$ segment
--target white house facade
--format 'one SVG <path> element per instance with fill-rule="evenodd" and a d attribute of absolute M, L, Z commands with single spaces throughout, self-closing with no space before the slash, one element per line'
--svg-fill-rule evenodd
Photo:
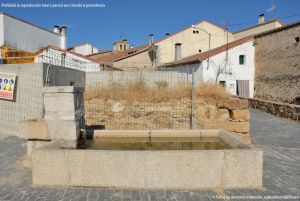
<path fill-rule="evenodd" d="M 9 47 L 14 49 L 21 50 L 29 52 L 35 52 L 46 46 L 50 45 L 58 47 L 65 49 L 66 43 L 66 27 L 60 27 L 64 29 L 61 29 L 56 26 L 53 31 L 48 30 L 32 24 L 23 20 L 17 18 L 4 13 L 0 13 L 0 47 L 5 45 Z M 60 30 L 63 30 L 63 34 L 60 33 Z"/>
<path fill-rule="evenodd" d="M 246 37 L 246 38 L 238 40 L 210 51 L 210 55 L 206 52 L 182 59 L 181 61 L 170 63 L 160 67 L 160 70 L 169 71 L 176 71 L 182 74 L 182 76 L 186 76 L 187 73 L 190 80 L 194 68 L 194 78 L 195 84 L 199 84 L 202 82 L 218 83 L 224 85 L 227 91 L 233 95 L 236 95 L 246 97 L 253 97 L 254 93 L 254 75 L 255 71 L 254 54 L 253 37 Z"/>
<path fill-rule="evenodd" d="M 74 46 L 70 48 L 68 48 L 68 50 L 79 54 L 86 55 L 94 54 L 99 52 L 100 50 L 93 45 L 88 43 L 85 44 Z"/>
<path fill-rule="evenodd" d="M 38 63 L 39 62 L 48 63 L 53 65 L 62 66 L 68 68 L 74 69 L 86 72 L 95 72 L 100 71 L 100 64 L 95 61 L 84 56 L 73 52 L 58 48 L 49 46 L 39 51 L 36 57 L 35 58 L 34 62 Z"/>

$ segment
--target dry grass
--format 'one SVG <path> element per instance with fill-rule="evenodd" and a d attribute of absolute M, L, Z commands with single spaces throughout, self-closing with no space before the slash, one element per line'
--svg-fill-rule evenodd
<path fill-rule="evenodd" d="M 108 87 L 95 90 L 85 91 L 85 100 L 87 101 L 92 99 L 117 100 L 125 100 L 131 102 L 137 101 L 138 102 L 162 102 L 167 101 L 171 99 L 191 98 L 191 85 L 179 84 L 178 87 L 174 87 L 172 88 L 167 86 L 167 83 L 161 82 L 155 83 L 155 87 L 151 87 L 147 86 L 143 80 L 138 81 L 127 85 L 122 85 L 115 83 L 110 84 Z M 203 83 L 198 87 L 196 89 L 196 97 L 211 97 L 215 99 L 226 99 L 230 96 L 223 87 L 215 84 L 207 84 Z"/>
<path fill-rule="evenodd" d="M 225 90 L 223 86 L 216 84 L 211 84 L 201 83 L 196 89 L 196 97 L 210 97 L 217 100 L 225 100 L 231 97 L 231 95 Z"/>

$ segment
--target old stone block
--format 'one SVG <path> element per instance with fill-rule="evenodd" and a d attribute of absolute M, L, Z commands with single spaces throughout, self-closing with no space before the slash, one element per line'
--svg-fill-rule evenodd
<path fill-rule="evenodd" d="M 187 132 L 184 130 L 155 130 L 151 131 L 151 141 L 154 142 L 167 142 L 171 140 L 169 139 L 181 141 L 184 139 L 186 140 L 191 139 L 200 139 L 201 135 L 199 130 L 191 130 L 188 132 Z"/>
<path fill-rule="evenodd" d="M 50 138 L 57 141 L 61 142 L 62 146 L 65 148 L 76 148 L 77 140 L 80 134 L 80 126 L 77 122 L 72 120 L 68 121 L 64 120 L 49 120 L 47 122 L 46 121 L 48 129 Z"/>
<path fill-rule="evenodd" d="M 244 133 L 248 133 L 250 129 L 250 127 L 249 122 L 206 122 L 204 126 L 206 128 L 223 129 L 224 129 L 231 132 Z"/>
<path fill-rule="evenodd" d="M 70 94 L 65 93 L 61 94 L 44 94 L 45 115 L 45 119 L 48 120 L 62 119 L 63 120 L 73 120 L 77 117 L 81 115 L 82 115 L 81 112 L 80 108 L 76 110 L 76 101 L 74 97 L 74 94 Z"/>
<path fill-rule="evenodd" d="M 222 141 L 228 145 L 233 149 L 248 149 L 252 147 L 250 147 L 239 138 L 232 134 L 232 132 L 224 131 L 226 130 L 221 129 L 219 133 L 219 134 L 218 138 Z"/>
<path fill-rule="evenodd" d="M 224 152 L 222 151 L 216 151 L 204 152 L 200 151 L 196 152 L 190 151 L 185 152 L 179 151 L 165 151 L 163 152 L 148 152 L 146 156 L 145 165 L 145 187 L 150 188 L 210 188 L 214 187 L 221 186 L 222 182 L 222 168 L 223 164 Z"/>
<path fill-rule="evenodd" d="M 63 150 L 52 150 L 48 149 L 47 151 L 42 150 L 36 151 L 33 153 L 32 158 L 32 181 L 34 185 L 70 185 L 69 166 L 67 158 L 68 153 Z"/>
<path fill-rule="evenodd" d="M 200 120 L 206 121 L 210 121 L 214 120 L 217 116 L 218 112 L 218 108 L 216 106 L 212 105 L 207 105 L 203 106 L 200 106 L 196 107 L 195 114 L 196 118 Z"/>
<path fill-rule="evenodd" d="M 48 130 L 46 125 L 45 120 L 41 119 L 28 119 L 30 120 L 26 120 L 20 121 L 19 126 L 19 130 L 20 136 L 18 137 L 25 139 L 39 139 L 46 140 L 50 139 L 49 135 L 48 134 Z"/>
<path fill-rule="evenodd" d="M 247 133 L 238 133 L 232 132 L 230 133 L 242 140 L 244 143 L 249 144 L 251 143 L 251 139 L 249 134 Z"/>
<path fill-rule="evenodd" d="M 31 157 L 32 154 L 34 150 L 41 147 L 49 144 L 50 143 L 52 142 L 48 141 L 33 141 L 29 140 L 28 142 L 27 140 L 27 156 Z"/>
<path fill-rule="evenodd" d="M 32 170 L 32 161 L 31 157 L 30 157 L 26 155 L 23 157 L 23 159 L 22 163 L 24 168 L 28 170 Z"/>
<path fill-rule="evenodd" d="M 201 139 L 202 138 L 214 138 L 218 137 L 220 130 L 218 129 L 203 129 L 199 130 L 200 132 Z"/>
<path fill-rule="evenodd" d="M 94 138 L 100 138 L 102 142 L 103 141 L 107 140 L 107 141 L 132 142 L 149 142 L 150 140 L 150 131 L 146 130 L 98 130 L 94 132 Z"/>
<path fill-rule="evenodd" d="M 233 110 L 235 109 L 236 110 L 247 109 L 249 107 L 248 100 L 246 99 L 234 98 L 230 98 L 226 100 L 220 100 L 217 102 L 217 106 L 220 108 L 225 108 Z"/>
<path fill-rule="evenodd" d="M 248 121 L 250 120 L 250 114 L 249 110 L 245 109 L 243 110 L 230 110 L 230 117 L 235 120 Z"/>
<path fill-rule="evenodd" d="M 69 185 L 80 186 L 118 187 L 145 187 L 144 170 L 144 154 L 141 152 L 135 152 L 103 151 L 103 150 L 95 152 L 93 151 L 85 151 L 78 150 L 70 153 L 70 161 L 69 165 L 71 181 Z"/>
<path fill-rule="evenodd" d="M 45 119 L 53 120 L 57 119 L 68 120 L 72 120 L 77 119 L 81 116 L 83 116 L 83 112 L 84 108 L 83 103 L 83 94 L 81 93 L 69 92 L 65 92 L 63 86 L 59 88 L 64 92 L 57 91 L 59 92 L 44 92 L 45 117 Z M 50 87 L 50 91 L 53 91 L 52 87 Z M 68 91 L 68 87 L 66 87 L 66 91 Z M 44 90 L 46 90 L 46 86 Z"/>
<path fill-rule="evenodd" d="M 120 112 L 124 111 L 125 106 L 122 105 L 122 103 L 115 101 L 117 102 L 112 102 L 111 107 L 111 111 L 114 112 Z"/>
<path fill-rule="evenodd" d="M 204 188 L 220 186 L 222 182 L 222 168 L 224 155 L 223 151 L 213 151 L 209 153 L 205 152 L 191 152 L 169 151 L 160 152 L 138 151 L 97 151 L 97 152 L 77 150 L 69 153 L 69 160 L 71 183 L 68 185 L 79 186 L 123 187 L 127 188 Z"/>
<path fill-rule="evenodd" d="M 230 118 L 230 114 L 228 109 L 223 109 L 219 108 L 218 110 L 217 117 L 216 116 L 217 121 L 228 121 Z"/>
<path fill-rule="evenodd" d="M 256 188 L 262 186 L 263 160 L 263 152 L 260 150 L 241 150 L 237 151 L 229 150 L 225 150 L 224 164 L 223 175 L 223 186 L 226 188 Z"/>

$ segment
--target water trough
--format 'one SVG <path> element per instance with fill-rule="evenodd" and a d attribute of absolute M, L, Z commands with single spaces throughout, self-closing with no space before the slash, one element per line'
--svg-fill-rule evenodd
<path fill-rule="evenodd" d="M 262 172 L 263 156 L 262 151 L 244 143 L 239 139 L 228 132 L 221 130 L 161 130 L 149 131 L 145 130 L 137 131 L 116 131 L 102 130 L 100 131 L 95 131 L 93 141 L 88 142 L 86 149 L 63 149 L 58 142 L 53 142 L 36 150 L 33 154 L 32 164 L 33 184 L 40 185 L 53 185 L 99 187 L 142 188 L 213 188 L 217 187 L 228 188 L 257 188 L 262 186 Z"/>

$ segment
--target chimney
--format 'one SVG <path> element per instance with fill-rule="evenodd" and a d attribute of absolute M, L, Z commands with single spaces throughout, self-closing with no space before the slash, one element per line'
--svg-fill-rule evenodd
<path fill-rule="evenodd" d="M 60 48 L 65 49 L 66 49 L 67 43 L 67 27 L 65 26 L 61 27 L 59 29 L 61 37 L 61 43 Z"/>
<path fill-rule="evenodd" d="M 54 27 L 53 25 L 53 32 L 57 34 L 61 34 L 59 32 L 59 26 L 55 25 Z"/>
<path fill-rule="evenodd" d="M 149 39 L 149 46 L 152 46 L 154 43 L 154 35 L 153 34 L 149 34 L 148 41 Z"/>
<path fill-rule="evenodd" d="M 264 14 L 260 14 L 258 20 L 258 24 L 261 24 L 265 22 L 265 19 Z"/>
<path fill-rule="evenodd" d="M 175 61 L 177 61 L 181 59 L 181 45 L 183 44 L 179 43 L 176 43 L 175 46 Z"/>

